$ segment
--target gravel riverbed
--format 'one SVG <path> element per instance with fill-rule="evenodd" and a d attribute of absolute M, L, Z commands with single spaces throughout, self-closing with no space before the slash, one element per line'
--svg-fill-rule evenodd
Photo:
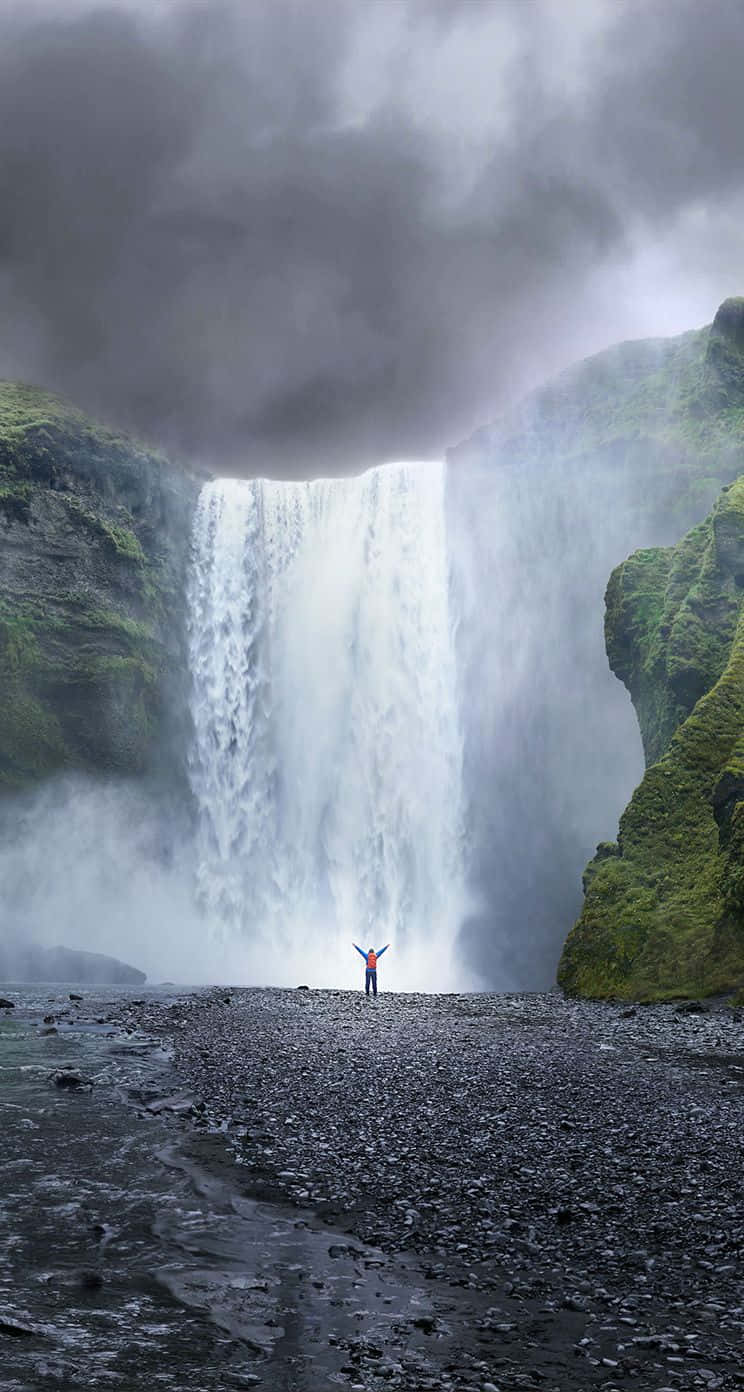
<path fill-rule="evenodd" d="M 641 1007 L 566 1001 L 559 995 L 380 995 L 376 1001 L 349 992 L 252 990 L 206 991 L 172 1003 L 129 1005 L 118 1019 L 173 1041 L 183 1123 L 202 1160 L 218 1140 L 243 1192 L 296 1208 L 375 1251 L 407 1280 L 416 1271 L 433 1303 L 415 1328 L 426 1337 L 427 1358 L 402 1344 L 394 1358 L 376 1345 L 359 1310 L 359 1334 L 346 1340 L 347 1362 L 332 1382 L 360 1388 L 522 1389 L 617 1388 L 744 1388 L 744 1326 L 742 1160 L 744 1105 L 744 1028 L 740 1013 L 721 1004 Z"/>

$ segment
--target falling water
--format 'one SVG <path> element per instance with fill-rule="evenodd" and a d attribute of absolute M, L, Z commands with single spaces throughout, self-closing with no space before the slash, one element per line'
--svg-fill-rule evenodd
<path fill-rule="evenodd" d="M 189 600 L 194 739 L 190 767 L 198 814 L 197 872 L 200 897 L 215 937 L 244 943 L 261 979 L 340 983 L 362 966 L 350 945 L 394 944 L 384 963 L 390 984 L 453 986 L 452 951 L 464 908 L 462 760 L 444 509 L 444 465 L 400 464 L 375 469 L 358 478 L 297 482 L 217 480 L 204 486 L 196 514 Z"/>

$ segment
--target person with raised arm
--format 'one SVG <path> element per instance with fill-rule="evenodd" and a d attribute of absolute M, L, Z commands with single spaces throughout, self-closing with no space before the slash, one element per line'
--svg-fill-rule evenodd
<path fill-rule="evenodd" d="M 388 942 L 378 953 L 371 946 L 366 952 L 355 943 L 352 944 L 365 960 L 366 973 L 365 974 L 365 993 L 369 996 L 371 987 L 374 996 L 376 997 L 377 993 L 377 962 L 390 945 Z"/>

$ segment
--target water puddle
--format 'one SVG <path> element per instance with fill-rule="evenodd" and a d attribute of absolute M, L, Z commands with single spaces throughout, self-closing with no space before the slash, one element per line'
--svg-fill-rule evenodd
<path fill-rule="evenodd" d="M 405 1369 L 431 1376 L 451 1348 L 453 1329 L 417 1270 L 398 1259 L 393 1263 L 383 1253 L 308 1220 L 298 1210 L 266 1204 L 241 1195 L 233 1179 L 214 1174 L 221 1162 L 221 1137 L 190 1140 L 186 1148 L 170 1146 L 160 1153 L 161 1162 L 190 1180 L 189 1206 L 183 1211 L 171 1205 L 158 1220 L 157 1233 L 174 1258 L 159 1269 L 159 1277 L 178 1300 L 209 1315 L 219 1328 L 240 1341 L 253 1356 L 251 1384 L 290 1392 L 317 1392 L 319 1373 L 331 1384 L 347 1386 L 363 1373 L 365 1387 L 377 1387 Z"/>

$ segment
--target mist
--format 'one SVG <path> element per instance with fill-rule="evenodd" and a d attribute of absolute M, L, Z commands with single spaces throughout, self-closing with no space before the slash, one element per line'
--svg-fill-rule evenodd
<path fill-rule="evenodd" d="M 581 872 L 599 840 L 615 840 L 618 816 L 643 773 L 643 758 L 636 718 L 626 691 L 608 669 L 603 636 L 603 595 L 610 570 L 636 545 L 659 540 L 658 529 L 641 520 L 637 488 L 623 473 L 605 480 L 586 464 L 559 473 L 528 463 L 476 458 L 453 463 L 449 481 L 455 584 L 460 596 L 459 667 L 467 710 L 465 765 L 471 883 L 480 907 L 463 925 L 459 946 L 465 960 L 503 989 L 541 989 L 552 985 L 563 941 L 581 906 Z"/>
<path fill-rule="evenodd" d="M 587 459 L 558 469 L 493 440 L 476 438 L 448 463 L 384 466 L 359 478 L 313 483 L 219 482 L 205 484 L 195 518 L 188 596 L 190 737 L 179 753 L 185 780 L 181 797 L 156 785 L 66 777 L 22 798 L 19 812 L 6 813 L 0 867 L 11 939 L 91 949 L 124 958 L 156 980 L 349 987 L 359 983 L 353 946 L 394 944 L 383 973 L 397 989 L 549 988 L 563 941 L 580 905 L 581 871 L 599 839 L 614 839 L 619 814 L 643 772 L 640 736 L 628 695 L 608 670 L 602 633 L 603 592 L 610 570 L 633 546 L 672 540 L 680 524 L 665 514 L 662 483 L 643 495 L 632 465 Z"/>
<path fill-rule="evenodd" d="M 162 801 L 155 790 L 126 780 L 89 779 L 78 775 L 59 778 L 38 791 L 15 799 L 12 828 L 4 817 L 0 864 L 4 909 L 3 958 L 7 979 L 12 979 L 13 950 L 33 944 L 45 947 L 62 946 L 112 955 L 146 972 L 150 984 L 168 980 L 177 984 L 326 985 L 348 986 L 358 983 L 358 971 L 319 952 L 315 965 L 300 950 L 288 955 L 285 942 L 225 932 L 218 919 L 204 913 L 199 901 L 195 873 L 193 820 Z"/>

